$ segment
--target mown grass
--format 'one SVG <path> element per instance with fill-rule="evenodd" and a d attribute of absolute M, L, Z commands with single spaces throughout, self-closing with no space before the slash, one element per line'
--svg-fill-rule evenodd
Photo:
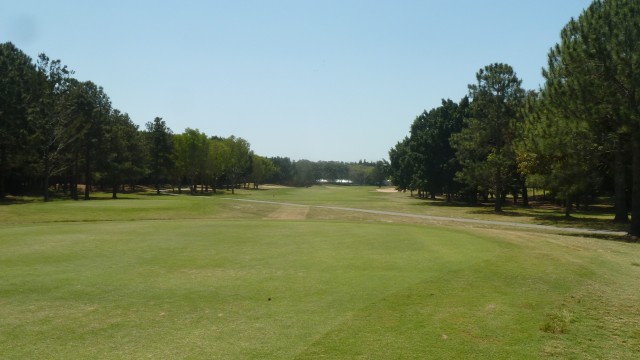
<path fill-rule="evenodd" d="M 305 220 L 268 219 L 281 206 L 231 201 L 228 195 L 207 197 L 130 195 L 128 199 L 0 205 L 0 358 L 73 358 L 368 359 L 476 358 L 481 359 L 594 358 L 634 359 L 640 356 L 640 283 L 640 253 L 637 244 L 523 231 L 385 221 L 379 216 L 318 209 L 307 212 Z M 373 188 L 332 188 L 239 191 L 236 197 L 313 204 L 423 212 L 426 207 L 398 194 L 379 193 Z"/>
<path fill-rule="evenodd" d="M 559 227 L 601 230 L 617 232 L 627 232 L 629 228 L 628 224 L 613 223 L 613 207 L 606 204 L 591 205 L 588 209 L 582 208 L 573 212 L 570 218 L 565 218 L 564 208 L 547 203 L 533 202 L 534 206 L 526 207 L 510 204 L 505 204 L 503 213 L 495 214 L 492 203 L 471 206 L 461 202 L 448 202 L 443 199 L 431 200 L 411 197 L 409 193 L 395 192 L 381 192 L 375 187 L 323 186 L 315 186 L 304 191 L 298 189 L 290 188 L 245 192 L 238 193 L 238 198 L 247 198 L 271 201 L 291 202 L 313 206 L 343 206 L 363 209 L 392 211 L 443 217 L 474 219 L 555 226 Z"/>

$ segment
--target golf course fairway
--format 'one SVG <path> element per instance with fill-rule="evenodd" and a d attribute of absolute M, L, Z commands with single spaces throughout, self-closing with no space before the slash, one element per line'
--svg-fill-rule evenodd
<path fill-rule="evenodd" d="M 585 236 L 466 225 L 393 221 L 364 213 L 340 217 L 337 210 L 304 208 L 296 213 L 277 205 L 230 201 L 223 196 L 193 197 L 185 195 L 77 202 L 65 201 L 2 205 L 0 211 L 0 359 L 131 359 L 135 358 L 198 359 L 478 359 L 601 358 L 632 359 L 640 357 L 640 252 L 637 244 Z M 345 206 L 364 207 L 370 197 L 378 209 L 385 196 L 398 203 L 403 195 L 383 194 L 357 188 L 342 191 Z M 255 193 L 238 191 L 243 198 L 269 198 L 281 193 L 291 202 L 300 189 Z"/>

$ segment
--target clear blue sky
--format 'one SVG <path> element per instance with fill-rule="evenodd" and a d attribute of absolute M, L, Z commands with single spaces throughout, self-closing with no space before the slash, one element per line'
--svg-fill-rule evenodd
<path fill-rule="evenodd" d="M 0 42 L 11 41 L 33 58 L 41 51 L 69 66 L 79 80 L 90 80 L 103 87 L 117 109 L 127 113 L 140 126 L 160 115 L 176 134 L 188 127 L 199 129 L 209 135 L 227 136 L 234 135 L 247 139 L 256 153 L 265 156 L 287 156 L 293 159 L 357 161 L 387 158 L 389 149 L 407 135 L 411 122 L 424 110 L 439 106 L 442 98 L 461 99 L 480 68 L 496 61 L 512 65 L 527 89 L 536 89 L 542 84 L 541 69 L 545 65 L 548 51 L 559 39 L 559 32 L 571 17 L 578 17 L 591 0 L 493 0 L 353 1 L 347 0 L 235 1 L 67 1 L 2 1 L 0 8 Z"/>

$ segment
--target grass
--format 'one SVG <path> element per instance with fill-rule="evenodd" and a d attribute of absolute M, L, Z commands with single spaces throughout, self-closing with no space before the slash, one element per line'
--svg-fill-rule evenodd
<path fill-rule="evenodd" d="M 640 286 L 639 245 L 593 238 L 449 224 L 434 225 L 367 214 L 312 208 L 303 217 L 272 217 L 282 206 L 231 201 L 229 194 L 210 197 L 129 195 L 120 200 L 34 202 L 0 207 L 0 358 L 62 359 L 77 358 L 328 359 L 517 358 L 603 358 L 634 359 L 640 357 Z M 402 195 L 376 192 L 374 188 L 323 188 L 238 191 L 236 198 L 438 214 L 434 208 Z"/>
<path fill-rule="evenodd" d="M 442 199 L 435 200 L 411 198 L 408 193 L 392 192 L 379 192 L 377 188 L 371 187 L 323 186 L 315 186 L 302 192 L 293 188 L 241 193 L 239 197 L 273 201 L 290 202 L 301 204 L 321 206 L 346 206 L 364 209 L 381 209 L 392 211 L 434 216 L 514 222 L 565 227 L 625 232 L 629 229 L 627 224 L 617 224 L 613 222 L 613 207 L 605 204 L 593 205 L 587 210 L 583 209 L 573 212 L 571 218 L 566 218 L 562 207 L 544 203 L 539 203 L 531 207 L 514 206 L 510 204 L 505 204 L 503 213 L 495 214 L 492 204 L 480 204 L 476 206 L 470 206 L 464 203 L 449 203 Z"/>
<path fill-rule="evenodd" d="M 569 326 L 571 319 L 571 314 L 565 309 L 560 309 L 548 314 L 546 319 L 544 323 L 541 328 L 545 332 L 556 334 L 562 334 L 568 332 Z"/>

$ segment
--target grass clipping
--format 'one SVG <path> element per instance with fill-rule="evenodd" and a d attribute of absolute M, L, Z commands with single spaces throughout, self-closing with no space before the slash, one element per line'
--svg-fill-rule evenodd
<path fill-rule="evenodd" d="M 571 321 L 571 315 L 569 311 L 565 309 L 560 309 L 547 314 L 545 321 L 541 327 L 541 330 L 547 333 L 558 334 L 563 334 L 567 333 L 569 329 L 569 325 Z"/>

